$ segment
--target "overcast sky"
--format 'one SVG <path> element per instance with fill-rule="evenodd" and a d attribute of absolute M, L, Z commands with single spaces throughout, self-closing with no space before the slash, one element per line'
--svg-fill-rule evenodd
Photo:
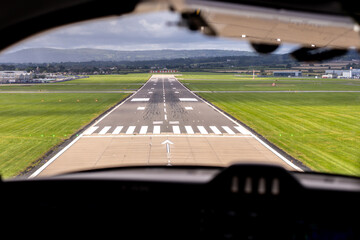
<path fill-rule="evenodd" d="M 234 50 L 253 51 L 246 41 L 239 41 L 209 37 L 197 32 L 192 32 L 184 28 L 179 27 L 168 23 L 176 23 L 179 19 L 179 14 L 168 12 L 158 12 L 138 15 L 132 15 L 95 20 L 73 25 L 71 25 L 50 31 L 44 33 L 26 40 L 7 50 L 6 52 L 10 52 L 22 49 L 43 47 L 54 48 L 90 48 L 120 50 L 146 50 L 169 49 L 215 49 Z M 285 52 L 288 48 L 286 46 L 278 50 Z"/>

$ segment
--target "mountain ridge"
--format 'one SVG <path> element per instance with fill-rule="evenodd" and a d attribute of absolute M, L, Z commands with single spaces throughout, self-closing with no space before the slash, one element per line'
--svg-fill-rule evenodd
<path fill-rule="evenodd" d="M 99 49 L 87 48 L 67 49 L 45 48 L 30 48 L 28 49 L 23 49 L 18 51 L 0 55 L 0 63 L 49 63 L 72 62 L 106 61 L 136 61 L 159 60 L 186 58 L 216 57 L 237 56 L 255 56 L 255 53 L 246 51 L 224 50 L 209 49 L 191 50 L 175 50 L 171 49 L 155 50 L 147 50 L 125 51 L 117 50 Z"/>

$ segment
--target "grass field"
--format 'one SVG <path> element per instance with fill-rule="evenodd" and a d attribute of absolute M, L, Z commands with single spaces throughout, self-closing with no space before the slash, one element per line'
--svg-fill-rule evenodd
<path fill-rule="evenodd" d="M 0 85 L 0 91 L 37 91 L 41 92 L 52 91 L 117 91 L 132 90 L 136 90 L 152 75 L 148 74 L 129 74 L 125 75 L 101 75 L 91 76 L 88 78 L 84 78 L 70 81 L 55 83 L 39 84 L 17 85 L 12 85 L 8 84 L 4 85 Z"/>
<path fill-rule="evenodd" d="M 360 93 L 198 93 L 203 97 L 256 130 L 270 141 L 314 170 L 319 171 L 355 175 L 360 176 Z M 42 93 L 12 94 L 0 93 L 0 174 L 5 178 L 15 176 L 32 164 L 52 148 L 66 139 L 107 109 L 124 98 L 127 94 L 103 93 Z M 270 78 L 253 80 L 247 75 L 236 76 L 232 74 L 187 73 L 180 76 L 190 89 L 201 91 L 223 91 L 256 90 L 263 91 L 274 90 L 291 90 L 289 85 L 295 90 L 359 90 L 360 80 L 287 79 L 289 78 L 277 79 L 277 83 L 289 84 L 285 89 L 270 86 L 276 80 Z M 20 91 L 74 91 L 89 90 L 93 91 L 137 89 L 149 78 L 151 74 L 130 74 L 126 75 L 96 76 L 57 84 L 47 84 L 31 86 L 0 86 L 0 92 L 5 90 Z"/>
<path fill-rule="evenodd" d="M 292 156 L 300 160 L 306 165 L 315 171 L 328 172 L 360 176 L 360 94 L 356 93 L 198 93 L 198 94 L 233 116 L 242 121 Z M 224 80 L 218 78 L 220 74 L 210 76 L 193 74 L 189 75 L 184 74 L 182 82 L 186 83 L 190 89 L 201 91 L 221 91 L 252 90 L 267 91 L 273 87 L 262 85 L 272 80 L 237 79 L 233 76 L 226 75 Z M 292 79 L 284 78 L 277 81 L 291 83 L 293 90 L 359 90 L 355 85 L 348 89 L 348 83 L 360 86 L 360 80 L 346 80 Z M 254 87 L 245 87 L 251 82 Z M 236 84 L 228 83 L 231 77 L 232 81 Z M 196 80 L 186 80 L 191 78 Z M 317 83 L 321 81 L 321 85 Z"/>
<path fill-rule="evenodd" d="M 225 74 L 216 74 L 212 75 L 189 73 L 191 74 L 186 73 L 179 77 L 183 83 L 194 91 L 293 91 L 316 90 L 359 91 L 360 91 L 360 81 L 353 79 L 326 79 L 304 78 L 276 78 L 272 77 L 262 78 L 253 78 L 247 75 Z M 272 86 L 274 82 L 276 86 Z"/>
<path fill-rule="evenodd" d="M 52 148 L 71 136 L 84 126 L 91 122 L 96 117 L 128 95 L 129 94 L 101 93 L 42 93 L 10 94 L 0 93 L 0 173 L 2 177 L 6 178 L 14 176 L 18 174 L 36 161 Z M 71 90 L 82 85 L 87 86 L 93 86 L 93 90 L 102 90 L 101 86 L 106 85 L 110 86 L 128 84 L 137 84 L 135 88 L 139 88 L 150 76 L 149 74 L 136 74 L 132 75 L 98 76 L 66 82 L 68 86 L 67 90 Z M 45 84 L 49 88 L 57 84 Z M 40 85 L 33 88 L 40 88 Z"/>

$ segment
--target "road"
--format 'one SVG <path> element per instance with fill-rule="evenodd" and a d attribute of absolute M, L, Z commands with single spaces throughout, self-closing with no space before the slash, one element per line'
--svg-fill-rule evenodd
<path fill-rule="evenodd" d="M 173 75 L 153 75 L 139 90 L 87 129 L 68 146 L 34 173 L 31 177 L 50 175 L 73 171 L 102 167 L 137 165 L 208 165 L 225 166 L 235 162 L 254 162 L 278 164 L 290 170 L 301 170 L 242 126 L 228 117 L 184 87 Z"/>

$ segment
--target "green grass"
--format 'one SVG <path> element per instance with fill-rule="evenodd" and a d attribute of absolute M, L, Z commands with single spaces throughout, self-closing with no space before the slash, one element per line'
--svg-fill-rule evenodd
<path fill-rule="evenodd" d="M 15 176 L 25 169 L 33 164 L 47 152 L 68 138 L 99 115 L 128 95 L 129 94 L 101 93 L 44 93 L 40 94 L 34 93 L 18 93 L 14 94 L 0 93 L 0 173 L 2 177 L 6 178 Z M 39 91 L 67 91 L 90 90 L 94 91 L 109 90 L 127 90 L 130 88 L 136 90 L 152 75 L 148 74 L 129 74 L 127 75 L 113 75 L 91 76 L 87 78 L 71 81 L 59 83 L 23 86 L 1 86 L 0 90 Z"/>
<path fill-rule="evenodd" d="M 297 91 L 320 90 L 327 91 L 325 90 L 348 91 L 360 91 L 360 80 L 356 79 L 326 79 L 304 78 L 276 78 L 274 77 L 258 78 L 253 79 L 252 76 L 242 74 L 226 73 L 185 73 L 178 77 L 183 83 L 194 91 Z M 276 86 L 272 86 L 274 82 Z"/>
<path fill-rule="evenodd" d="M 42 84 L 24 85 L 12 85 L 8 84 L 4 85 L 0 85 L 0 91 L 37 91 L 41 92 L 52 91 L 119 91 L 136 90 L 152 75 L 148 74 L 128 74 L 126 75 L 99 75 L 91 76 L 88 78 L 84 78 L 65 82 L 53 83 Z"/>
<path fill-rule="evenodd" d="M 59 94 L 0 94 L 0 173 L 4 178 L 15 176 L 43 155 L 49 150 L 69 137 L 104 111 L 124 98 L 128 94 L 74 94 L 63 93 Z"/>
<path fill-rule="evenodd" d="M 354 175 L 360 176 L 360 126 L 359 122 L 360 116 L 360 94 L 356 93 L 274 93 L 270 94 L 252 93 L 239 94 L 219 93 L 201 93 L 200 95 L 238 119 L 245 123 L 261 134 L 271 142 L 278 146 L 292 156 L 298 159 L 315 171 Z"/>

